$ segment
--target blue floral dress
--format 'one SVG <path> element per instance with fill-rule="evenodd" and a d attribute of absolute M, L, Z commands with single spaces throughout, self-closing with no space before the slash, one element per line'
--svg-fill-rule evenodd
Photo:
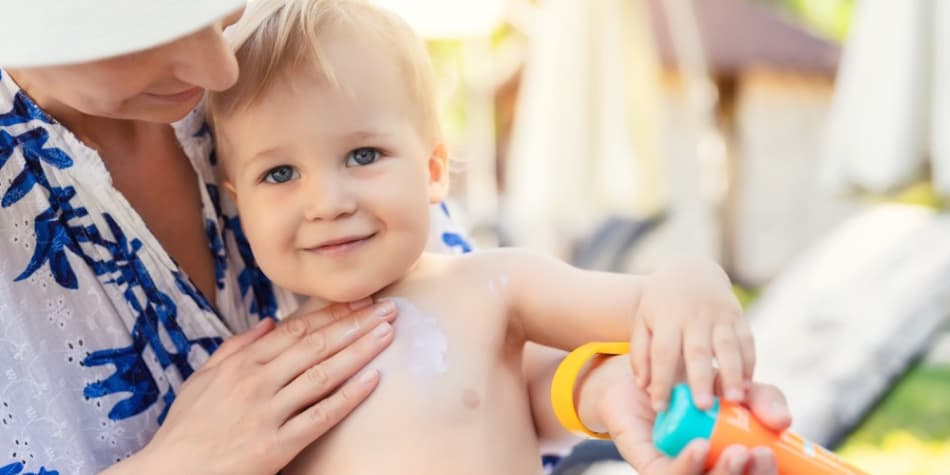
<path fill-rule="evenodd" d="M 228 194 L 220 194 L 214 179 L 216 162 L 211 136 L 201 114 L 197 111 L 173 125 L 179 141 L 200 179 L 205 230 L 216 265 L 216 302 L 208 302 L 167 254 L 120 192 L 112 186 L 110 175 L 98 155 L 33 103 L 6 72 L 0 69 L 0 362 L 0 475 L 41 474 L 88 474 L 97 472 L 142 448 L 158 429 L 181 384 L 228 336 L 245 330 L 261 318 L 282 318 L 297 307 L 293 294 L 272 285 L 256 265 Z M 430 248 L 460 253 L 470 249 L 462 234 L 453 228 L 445 207 L 435 207 Z"/>

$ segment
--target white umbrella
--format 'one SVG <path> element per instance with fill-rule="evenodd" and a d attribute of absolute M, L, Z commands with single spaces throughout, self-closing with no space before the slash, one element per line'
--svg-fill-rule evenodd
<path fill-rule="evenodd" d="M 938 190 L 943 194 L 950 194 L 950 63 L 946 50 L 950 43 L 950 4 L 942 0 L 864 0 L 857 5 L 852 32 L 845 47 L 831 110 L 821 179 L 825 185 L 836 190 L 857 188 L 878 193 L 891 191 L 919 179 L 929 169 Z"/>
<path fill-rule="evenodd" d="M 507 191 L 504 210 L 515 242 L 562 254 L 566 244 L 609 215 L 640 217 L 651 215 L 661 208 L 658 138 L 659 67 L 653 45 L 646 2 L 619 0 L 547 0 L 540 3 L 532 37 L 531 51 L 524 69 L 509 153 Z"/>

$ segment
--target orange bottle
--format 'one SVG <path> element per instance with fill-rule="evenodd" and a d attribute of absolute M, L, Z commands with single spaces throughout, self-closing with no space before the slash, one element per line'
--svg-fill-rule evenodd
<path fill-rule="evenodd" d="M 730 445 L 739 444 L 750 448 L 762 446 L 771 448 L 775 455 L 779 473 L 783 475 L 867 475 L 866 473 L 850 465 L 826 449 L 804 439 L 790 431 L 776 432 L 765 427 L 742 406 L 725 401 L 716 400 L 710 410 L 700 410 L 694 405 L 691 393 L 687 385 L 679 384 L 673 390 L 669 408 L 657 416 L 653 432 L 654 443 L 660 451 L 674 458 L 694 439 L 701 437 L 709 441 L 710 448 L 706 463 L 707 469 L 712 468 L 723 451 Z"/>

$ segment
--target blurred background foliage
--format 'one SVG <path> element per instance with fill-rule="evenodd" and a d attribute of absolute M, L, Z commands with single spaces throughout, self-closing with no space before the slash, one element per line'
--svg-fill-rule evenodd
<path fill-rule="evenodd" d="M 848 32 L 856 2 L 855 0 L 758 0 L 761 2 L 775 6 L 796 17 L 806 24 L 827 36 L 843 42 Z"/>
<path fill-rule="evenodd" d="M 919 475 L 950 473 L 950 372 L 950 365 L 917 364 L 884 395 L 873 410 L 836 451 L 871 473 Z M 472 83 L 501 91 L 516 71 L 507 65 L 519 63 L 518 53 L 523 53 L 530 41 L 522 30 L 507 21 L 498 25 L 474 53 L 466 39 L 446 37 L 428 39 L 428 44 L 439 80 L 444 132 L 449 142 L 464 143 L 472 118 L 469 110 Z M 854 16 L 857 0 L 747 0 L 776 10 L 783 17 L 839 44 L 845 44 Z M 940 196 L 929 182 L 919 182 L 886 195 L 860 194 L 863 202 L 893 202 L 947 210 L 946 198 Z M 745 307 L 756 300 L 763 289 L 759 286 L 735 287 L 737 295 Z M 507 126 L 503 114 L 495 113 L 496 126 L 499 130 Z M 491 64 L 490 71 L 477 71 L 483 64 Z M 473 82 L 473 71 L 480 76 Z M 466 150 L 457 150 L 463 158 Z M 535 1 L 522 2 L 537 5 Z"/>

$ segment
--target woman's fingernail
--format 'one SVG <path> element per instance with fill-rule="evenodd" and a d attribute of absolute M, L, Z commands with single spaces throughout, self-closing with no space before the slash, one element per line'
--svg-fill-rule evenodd
<path fill-rule="evenodd" d="M 741 474 L 747 463 L 747 455 L 742 455 L 740 456 L 735 456 L 727 462 L 727 468 L 729 473 L 737 475 Z"/>
<path fill-rule="evenodd" d="M 786 419 L 790 417 L 790 415 L 785 405 L 781 403 L 776 401 L 771 404 L 771 409 L 775 417 L 782 419 Z"/>
<path fill-rule="evenodd" d="M 699 462 L 706 460 L 708 448 L 708 444 L 705 440 L 701 440 L 693 443 L 694 447 L 691 457 L 696 461 Z"/>
<path fill-rule="evenodd" d="M 659 413 L 665 410 L 667 406 L 665 402 L 659 401 L 654 401 L 652 405 L 655 412 Z"/>
<path fill-rule="evenodd" d="M 371 382 L 376 379 L 379 373 L 377 369 L 371 369 L 361 373 L 357 380 L 358 383 L 363 384 L 367 384 Z"/>
<path fill-rule="evenodd" d="M 343 337 L 345 338 L 349 338 L 358 333 L 362 327 L 360 323 L 357 319 L 353 319 L 351 324 L 348 329 L 344 332 Z"/>
<path fill-rule="evenodd" d="M 374 316 L 381 318 L 385 318 L 391 316 L 395 312 L 396 308 L 395 304 L 391 301 L 386 301 L 379 302 L 373 312 Z"/>
<path fill-rule="evenodd" d="M 349 303 L 348 306 L 352 311 L 361 310 L 359 309 L 365 308 L 372 304 L 373 302 L 372 298 L 368 297 L 367 298 L 353 302 Z"/>
<path fill-rule="evenodd" d="M 377 338 L 382 338 L 388 335 L 392 331 L 392 327 L 389 323 L 385 322 L 379 325 L 372 331 L 372 335 Z"/>

